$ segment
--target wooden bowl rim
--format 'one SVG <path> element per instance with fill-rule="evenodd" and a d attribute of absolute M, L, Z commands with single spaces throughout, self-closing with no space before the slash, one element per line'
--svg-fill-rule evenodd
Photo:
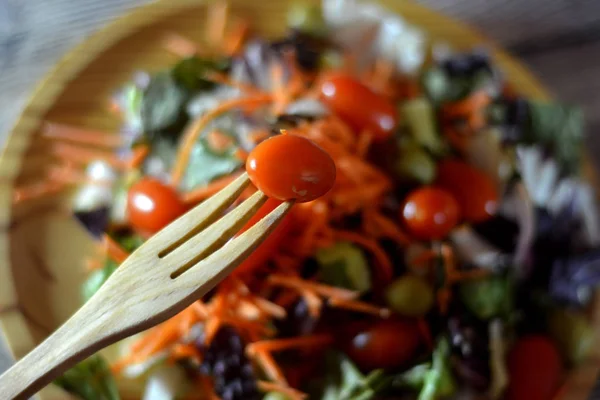
<path fill-rule="evenodd" d="M 0 184 L 0 329 L 11 353 L 14 358 L 14 350 L 11 345 L 12 335 L 7 334 L 8 326 L 21 325 L 19 341 L 28 343 L 31 349 L 34 345 L 34 341 L 23 316 L 16 305 L 18 300 L 12 274 L 9 237 L 12 209 L 13 182 L 21 170 L 10 163 L 8 156 L 21 160 L 27 148 L 21 141 L 28 143 L 31 136 L 36 130 L 42 118 L 61 94 L 72 78 L 76 76 L 98 56 L 124 38 L 142 28 L 179 13 L 188 8 L 199 7 L 210 3 L 215 0 L 157 0 L 128 11 L 89 36 L 64 55 L 59 61 L 42 79 L 31 93 L 25 106 L 10 131 L 0 157 L 0 170 L 7 170 Z M 504 63 L 526 80 L 535 96 L 542 98 L 550 98 L 550 94 L 533 74 L 528 69 L 493 42 L 468 25 L 410 1 L 405 1 L 402 7 L 416 11 L 420 14 L 431 16 L 471 36 L 478 42 L 490 49 L 495 56 L 502 56 Z M 66 393 L 55 390 L 44 390 L 39 395 L 39 399 L 46 400 L 65 397 Z M 419 26 L 418 21 L 410 21 L 414 25 Z"/>

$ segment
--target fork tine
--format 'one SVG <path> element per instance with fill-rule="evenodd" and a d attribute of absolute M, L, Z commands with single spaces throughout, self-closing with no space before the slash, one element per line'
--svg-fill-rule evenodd
<path fill-rule="evenodd" d="M 223 213 L 240 195 L 250 182 L 247 173 L 244 173 L 215 195 L 200 204 L 173 222 L 149 240 L 162 249 L 158 254 L 160 258 L 164 257 L 190 238 L 205 229 L 221 217 Z M 166 247 L 161 243 L 169 243 Z M 174 237 L 178 239 L 173 240 Z"/>
<path fill-rule="evenodd" d="M 191 238 L 170 254 L 166 256 L 164 260 L 167 264 L 176 266 L 178 268 L 170 275 L 173 279 L 203 259 L 209 254 L 217 250 L 225 244 L 233 235 L 239 231 L 267 200 L 267 196 L 263 192 L 258 191 L 240 205 L 236 207 L 217 222 L 208 227 L 202 232 Z"/>
<path fill-rule="evenodd" d="M 180 284 L 190 288 L 200 288 L 195 295 L 202 295 L 210 290 L 236 268 L 262 241 L 265 237 L 271 233 L 292 207 L 294 203 L 292 201 L 283 203 L 238 237 L 234 239 L 218 250 L 183 273 L 183 277 L 179 280 Z"/>

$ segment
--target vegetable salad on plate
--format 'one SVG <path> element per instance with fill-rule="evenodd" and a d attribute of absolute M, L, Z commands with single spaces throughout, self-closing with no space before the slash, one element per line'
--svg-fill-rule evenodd
<path fill-rule="evenodd" d="M 166 70 L 141 72 L 117 92 L 112 102 L 124 120 L 121 134 L 111 136 L 50 120 L 42 129 L 60 163 L 41 186 L 18 188 L 14 201 L 21 202 L 78 184 L 73 200 L 75 215 L 96 239 L 100 250 L 84 262 L 89 275 L 82 288 L 82 300 L 88 300 L 129 255 L 155 232 L 223 188 L 244 171 L 249 153 L 259 144 L 284 132 L 290 141 L 305 138 L 331 156 L 336 172 L 333 188 L 322 197 L 297 204 L 264 243 L 216 288 L 168 321 L 101 352 L 66 373 L 56 384 L 85 399 L 142 398 L 146 400 L 179 399 L 439 399 L 443 398 L 552 399 L 559 395 L 567 371 L 586 358 L 594 336 L 588 315 L 592 292 L 599 281 L 599 235 L 593 190 L 580 175 L 583 131 L 582 115 L 578 108 L 521 97 L 483 49 L 462 53 L 431 48 L 423 32 L 373 3 L 348 0 L 324 0 L 322 5 L 298 3 L 289 9 L 287 34 L 272 41 L 253 34 L 252 22 L 230 12 L 225 2 L 210 6 L 205 38 L 185 38 L 171 31 L 161 45 L 181 59 Z M 273 161 L 255 173 L 270 182 L 287 173 L 283 164 Z M 242 230 L 250 227 L 285 200 L 274 195 Z M 304 161 L 299 147 L 289 154 L 299 165 Z M 257 190 L 253 187 L 242 194 L 240 202 Z M 275 161 L 285 156 L 272 149 Z"/>

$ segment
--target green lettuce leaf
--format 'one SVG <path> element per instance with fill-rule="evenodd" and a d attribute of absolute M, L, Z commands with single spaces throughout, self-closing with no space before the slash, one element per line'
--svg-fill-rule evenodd
<path fill-rule="evenodd" d="M 542 144 L 549 148 L 560 166 L 568 173 L 576 172 L 580 165 L 584 127 L 584 118 L 582 110 L 576 107 L 571 107 L 560 104 L 535 101 L 529 101 L 529 123 L 525 130 L 523 141 L 529 144 Z"/>
<path fill-rule="evenodd" d="M 184 88 L 190 91 L 198 91 L 214 88 L 214 82 L 206 79 L 205 77 L 208 72 L 215 71 L 222 72 L 228 69 L 230 65 L 229 59 L 214 59 L 202 58 L 195 56 L 193 56 L 182 60 L 174 66 L 171 73 L 177 83 Z"/>
<path fill-rule="evenodd" d="M 218 178 L 229 174 L 241 167 L 242 163 L 240 159 L 235 157 L 236 145 L 224 152 L 219 152 L 212 150 L 206 140 L 200 138 L 191 151 L 188 165 L 181 183 L 181 190 L 188 191 L 200 186 L 205 185 Z M 170 140 L 157 140 L 152 147 L 152 156 L 159 158 L 169 170 L 172 167 L 177 153 L 177 145 Z"/>
<path fill-rule="evenodd" d="M 84 301 L 88 301 L 100 288 L 106 281 L 114 272 L 118 266 L 118 264 L 111 260 L 107 260 L 103 268 L 97 270 L 91 273 L 84 283 L 82 289 L 82 294 Z"/>
<path fill-rule="evenodd" d="M 371 275 L 367 260 L 362 251 L 356 246 L 348 242 L 337 242 L 332 247 L 319 249 L 315 256 L 320 268 L 321 279 L 326 283 L 332 285 L 362 292 L 367 291 L 371 288 Z"/>
<path fill-rule="evenodd" d="M 139 102 L 139 111 L 144 132 L 149 140 L 163 139 L 168 138 L 175 141 L 180 135 L 189 118 L 186 109 L 187 104 L 194 94 L 214 87 L 214 83 L 204 79 L 208 71 L 225 71 L 229 66 L 229 61 L 225 59 L 215 59 L 201 58 L 194 56 L 180 61 L 171 69 L 157 73 L 152 77 L 148 86 L 144 91 L 140 99 L 134 98 L 135 103 Z"/>
<path fill-rule="evenodd" d="M 215 179 L 230 174 L 239 168 L 242 164 L 241 160 L 235 156 L 235 150 L 238 146 L 234 146 L 230 149 L 224 152 L 218 152 L 213 150 L 205 140 L 201 138 L 192 150 L 186 172 L 182 181 L 182 189 L 188 191 L 196 187 L 208 184 Z"/>
<path fill-rule="evenodd" d="M 386 376 L 382 370 L 377 370 L 373 371 L 367 375 L 362 374 L 358 369 L 345 355 L 335 352 L 329 352 L 325 358 L 325 368 L 326 374 L 321 380 L 314 382 L 309 391 L 311 399 L 332 400 L 367 400 L 372 399 L 378 394 L 383 392 L 391 383 L 392 379 L 390 376 Z"/>
<path fill-rule="evenodd" d="M 451 396 L 455 393 L 457 386 L 451 371 L 450 360 L 450 347 L 447 339 L 442 339 L 438 343 L 433 353 L 432 362 L 418 365 L 403 373 L 397 376 L 393 379 L 392 386 L 397 387 L 407 387 L 416 390 L 420 390 L 418 400 L 433 400 L 444 397 Z"/>
<path fill-rule="evenodd" d="M 512 303 L 513 293 L 512 280 L 505 277 L 496 276 L 486 279 L 466 281 L 460 284 L 459 291 L 462 302 L 478 317 L 485 320 L 497 316 L 501 316 L 508 315 L 512 309 Z"/>
<path fill-rule="evenodd" d="M 460 100 L 468 96 L 474 92 L 486 86 L 493 79 L 492 75 L 489 71 L 483 70 L 478 71 L 470 75 L 462 76 L 451 76 L 441 67 L 436 66 L 428 69 L 423 73 L 421 80 L 422 85 L 427 96 L 434 104 L 440 104 L 446 102 L 451 102 Z"/>
<path fill-rule="evenodd" d="M 119 400 L 120 398 L 115 380 L 106 361 L 99 355 L 94 355 L 69 370 L 61 377 L 56 379 L 54 383 L 71 393 L 80 397 L 84 400 Z"/>
<path fill-rule="evenodd" d="M 156 74 L 152 77 L 148 86 L 144 91 L 140 107 L 140 112 L 143 130 L 148 138 L 152 141 L 158 138 L 163 138 L 168 137 L 172 140 L 177 138 L 188 120 L 185 107 L 190 95 L 189 91 L 178 84 L 172 74 L 167 71 Z"/>

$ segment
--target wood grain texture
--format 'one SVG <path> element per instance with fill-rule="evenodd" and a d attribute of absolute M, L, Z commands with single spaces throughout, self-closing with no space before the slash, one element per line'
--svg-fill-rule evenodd
<path fill-rule="evenodd" d="M 100 26 L 125 10 L 144 1 L 109 0 L 101 2 L 82 0 L 75 2 L 64 0 L 0 0 L 0 105 L 0 134 L 7 132 L 33 85 L 64 52 Z M 102 57 L 79 76 L 79 70 L 100 51 L 102 43 L 91 41 L 87 49 L 80 48 L 70 54 L 69 60 L 61 64 L 62 78 L 49 83 L 37 92 L 37 100 L 29 104 L 8 144 L 9 151 L 0 164 L 0 204 L 7 205 L 11 182 L 22 169 L 23 158 L 32 155 L 25 152 L 40 120 L 48 107 L 60 95 L 49 115 L 65 122 L 72 122 L 98 128 L 115 126 L 116 121 L 99 112 L 111 90 L 131 73 L 130 67 L 165 64 L 164 55 L 145 56 L 143 51 L 151 51 L 147 41 L 158 36 L 146 31 L 150 36 L 128 41 L 125 45 L 111 49 L 110 56 Z M 0 316 L 5 326 L 9 326 L 8 336 L 12 338 L 12 349 L 19 358 L 30 349 L 32 344 L 45 337 L 44 329 L 53 328 L 76 308 L 77 303 L 51 302 L 61 298 L 78 299 L 78 283 L 83 277 L 75 273 L 77 261 L 64 259 L 64 254 L 70 253 L 68 245 L 59 246 L 54 239 L 44 251 L 51 271 L 59 277 L 55 283 L 49 284 L 41 279 L 19 279 L 20 287 L 11 286 L 11 270 L 0 266 L 0 305 L 8 298 L 21 300 L 5 304 L 13 307 Z M 16 219 L 25 221 L 20 227 L 24 242 L 36 237 L 41 243 L 58 234 L 72 236 L 79 255 L 84 254 L 86 243 L 77 239 L 82 235 L 78 227 L 65 217 L 60 217 L 60 204 L 64 204 L 64 199 L 57 199 L 44 204 L 14 209 L 0 206 L 0 226 L 8 226 L 10 222 L 9 213 Z M 399 10 L 411 10 L 410 18 L 430 29 L 437 38 L 447 37 L 464 48 L 483 43 L 492 46 L 478 35 L 446 19 L 413 7 L 402 1 L 389 1 Z M 544 96 L 545 92 L 535 79 L 503 52 L 495 52 L 496 57 L 512 79 L 520 82 L 524 92 L 533 95 Z M 185 32 L 198 32 L 198 13 L 185 17 L 160 28 L 181 29 Z M 482 10 L 488 3 L 491 14 L 498 10 L 515 10 L 502 0 L 468 1 L 476 9 Z M 23 249 L 8 245 L 6 238 L 0 238 L 0 253 L 4 258 L 10 252 L 15 257 L 23 257 Z M 436 0 L 434 7 L 445 7 L 452 3 L 470 18 L 468 2 L 457 0 Z M 584 385 L 576 384 L 583 392 L 598 368 L 595 361 L 582 371 Z M 153 15 L 136 14 L 139 20 L 149 20 L 171 12 L 170 5 L 160 9 L 154 8 Z M 35 267 L 30 259 L 23 258 L 19 269 L 13 268 L 12 272 L 31 273 Z M 270 21 L 263 8 L 253 14 L 259 24 Z M 37 299 L 51 300 L 46 310 L 37 308 Z M 584 14 L 590 14 L 595 6 L 590 2 L 584 2 Z M 544 56 L 540 51 L 532 51 L 525 46 L 524 52 L 536 57 Z M 497 12 L 492 19 L 500 21 L 511 16 Z M 36 211 L 50 209 L 54 214 L 43 213 L 33 219 Z M 548 67 L 547 62 L 537 57 L 539 68 Z M 532 14 L 527 22 L 533 27 L 537 17 Z M 281 12 L 284 2 L 280 2 L 272 12 Z M 547 31 L 563 35 L 561 27 Z M 44 399 L 64 398 L 59 396 L 55 397 L 47 392 Z M 572 68 L 557 73 L 572 75 Z M 111 69 L 101 63 L 112 60 Z M 510 45 L 519 48 L 519 43 L 509 41 Z M 182 3 L 182 0 L 174 0 L 168 4 Z M 542 11 L 541 1 L 534 0 Z M 479 29 L 485 32 L 487 26 L 481 25 Z M 559 51 L 570 51 L 564 45 Z M 579 7 L 572 16 L 583 11 Z M 132 59 L 131 65 L 122 60 Z M 19 332 L 25 332 L 19 341 Z M 36 166 L 31 174 L 40 170 Z M 495 39 L 509 40 L 502 36 Z M 70 274 L 63 271 L 68 267 Z"/>

